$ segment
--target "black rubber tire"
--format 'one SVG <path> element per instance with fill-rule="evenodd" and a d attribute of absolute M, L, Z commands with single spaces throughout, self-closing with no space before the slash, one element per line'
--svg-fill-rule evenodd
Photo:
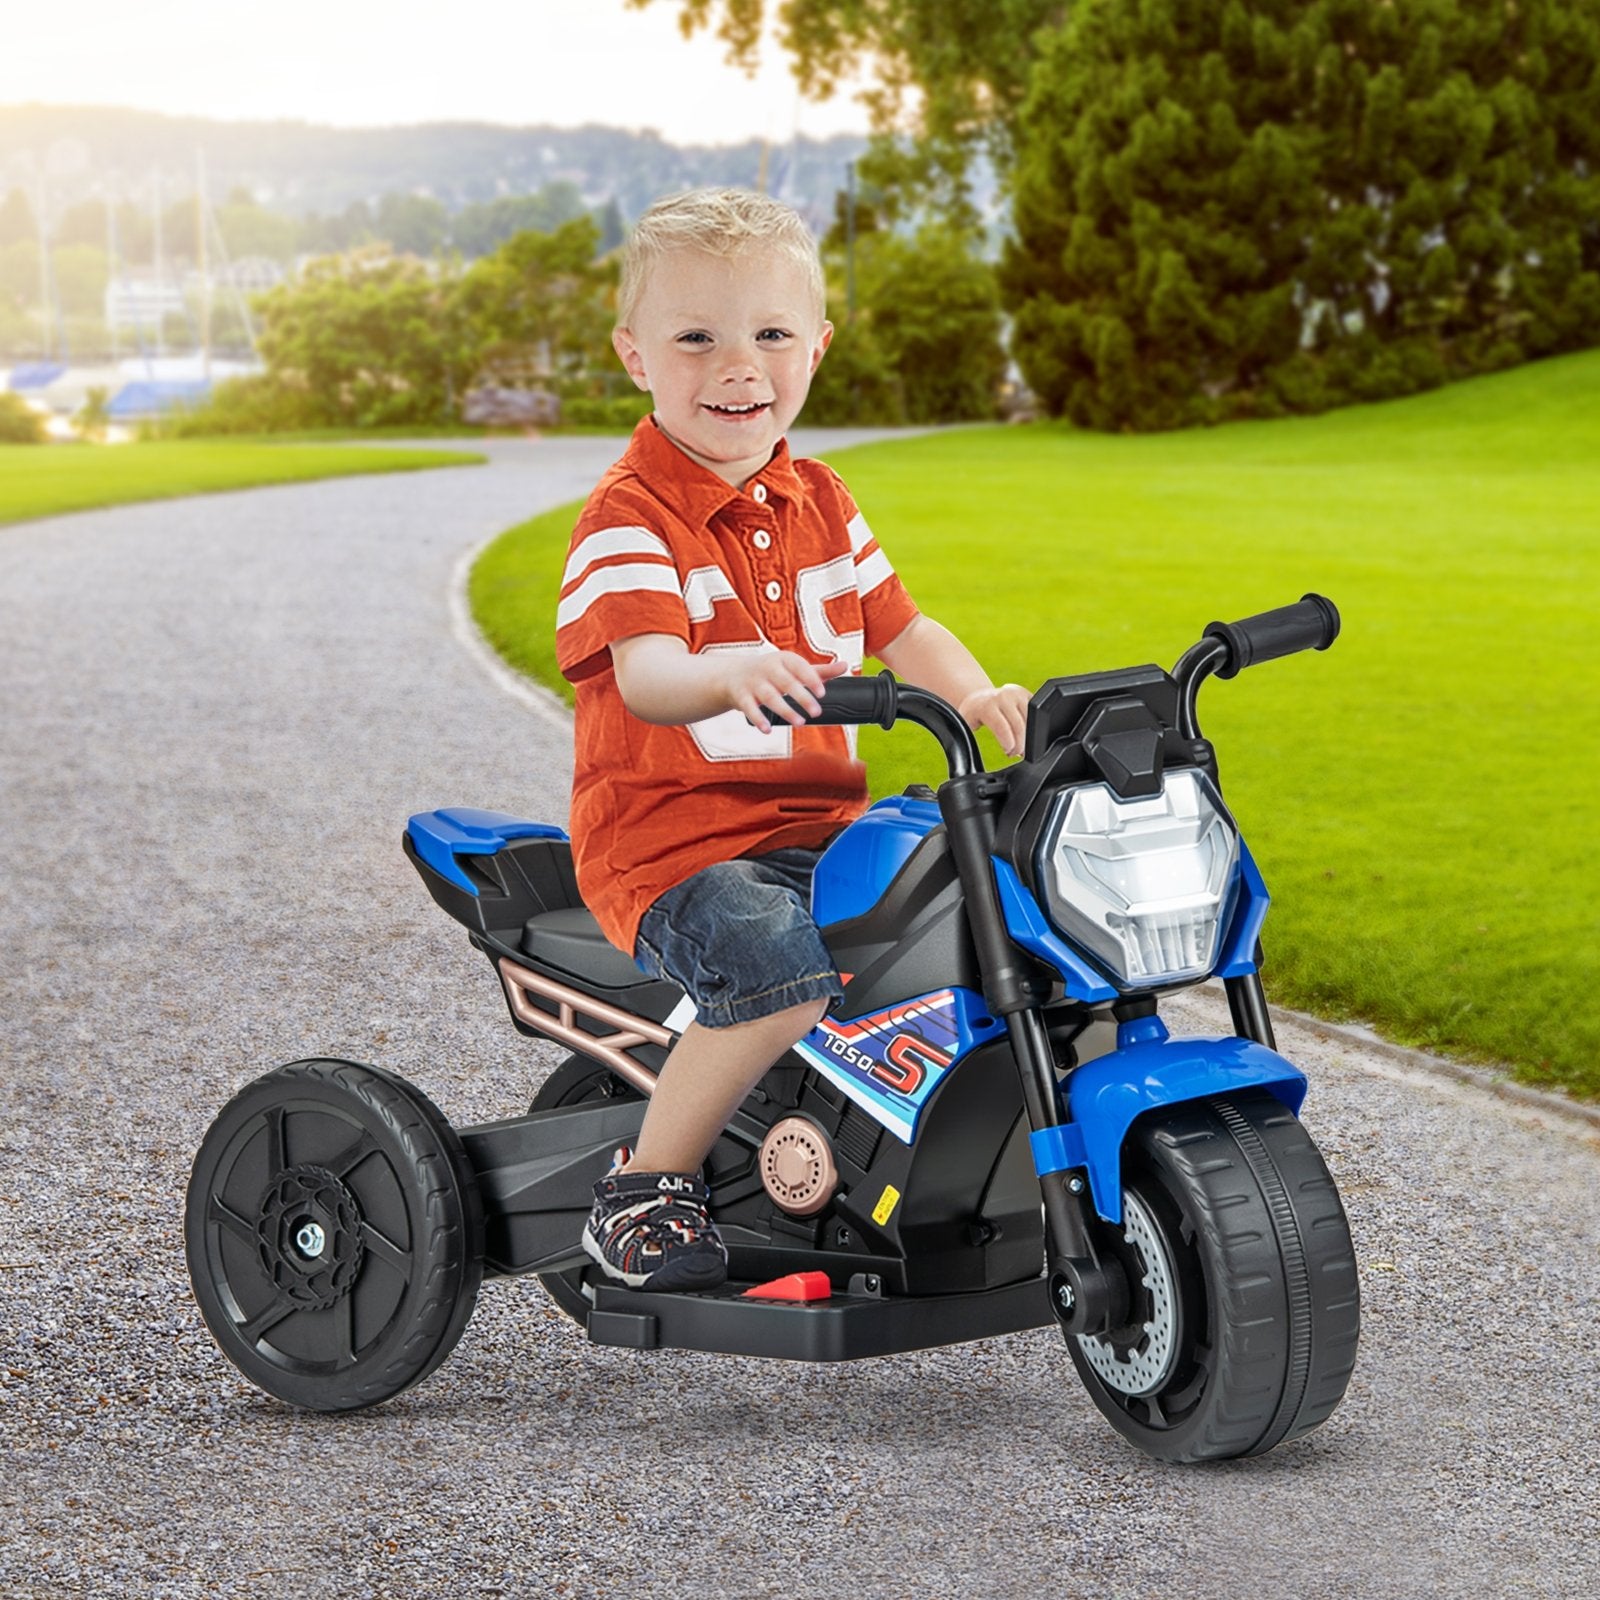
<path fill-rule="evenodd" d="M 197 1153 L 187 1195 L 185 1241 L 191 1282 L 204 1319 L 225 1356 L 252 1382 L 282 1401 L 316 1411 L 351 1411 L 384 1402 L 429 1375 L 453 1349 L 473 1309 L 482 1277 L 482 1209 L 476 1178 L 454 1129 L 426 1096 L 392 1072 L 352 1062 L 317 1059 L 285 1065 L 246 1086 L 218 1115 Z"/>
<path fill-rule="evenodd" d="M 604 1066 L 585 1056 L 574 1054 L 561 1063 L 539 1087 L 530 1105 L 530 1112 L 542 1112 L 606 1099 L 635 1100 L 643 1098 L 638 1091 Z M 584 1326 L 591 1307 L 582 1290 L 583 1267 L 567 1271 L 539 1274 L 539 1281 L 558 1307 Z"/>
<path fill-rule="evenodd" d="M 1180 1463 L 1258 1455 L 1315 1428 L 1337 1408 L 1353 1370 L 1359 1336 L 1359 1292 L 1355 1257 L 1344 1209 L 1320 1153 L 1295 1117 L 1267 1091 L 1250 1091 L 1155 1113 L 1134 1125 L 1124 1148 L 1124 1182 L 1152 1233 L 1165 1265 L 1156 1271 L 1119 1228 L 1105 1228 L 1105 1241 L 1128 1262 L 1135 1301 L 1126 1326 L 1109 1334 L 1092 1354 L 1117 1369 L 1107 1382 L 1080 1338 L 1067 1339 L 1072 1358 L 1094 1402 L 1120 1432 L 1149 1455 Z M 1140 1355 L 1151 1364 L 1142 1381 L 1150 1393 L 1133 1394 Z"/>

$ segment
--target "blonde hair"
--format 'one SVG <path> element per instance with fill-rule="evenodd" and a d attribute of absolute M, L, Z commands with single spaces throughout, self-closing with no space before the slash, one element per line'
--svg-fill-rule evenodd
<path fill-rule="evenodd" d="M 820 322 L 825 310 L 825 285 L 817 243 L 806 223 L 793 208 L 758 192 L 728 188 L 692 190 L 658 200 L 639 218 L 623 250 L 617 304 L 617 326 L 628 327 L 653 264 L 672 251 L 697 250 L 719 256 L 731 256 L 753 246 L 770 246 L 805 270 Z"/>

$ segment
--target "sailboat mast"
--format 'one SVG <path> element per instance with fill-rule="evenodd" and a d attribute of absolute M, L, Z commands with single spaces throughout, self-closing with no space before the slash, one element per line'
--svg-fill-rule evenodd
<path fill-rule="evenodd" d="M 44 344 L 44 358 L 47 362 L 55 358 L 55 321 L 51 274 L 51 265 L 46 213 L 48 197 L 45 172 L 41 167 L 36 176 L 36 223 L 39 239 L 41 312 Z"/>
<path fill-rule="evenodd" d="M 121 289 L 116 212 L 117 197 L 115 180 L 107 183 L 105 200 L 107 234 L 108 280 L 107 307 L 109 313 L 114 305 L 119 311 L 125 302 Z M 108 315 L 112 363 L 120 361 L 119 321 L 116 315 Z"/>
<path fill-rule="evenodd" d="M 153 181 L 156 329 L 156 353 L 158 361 L 165 356 L 164 328 L 165 321 L 164 304 L 165 269 L 163 241 L 162 188 L 160 169 L 156 168 Z"/>
<path fill-rule="evenodd" d="M 197 258 L 200 276 L 201 316 L 202 378 L 209 383 L 211 359 L 212 290 L 207 251 L 206 202 L 206 172 L 203 150 L 196 149 L 197 172 L 195 213 L 196 219 Z"/>

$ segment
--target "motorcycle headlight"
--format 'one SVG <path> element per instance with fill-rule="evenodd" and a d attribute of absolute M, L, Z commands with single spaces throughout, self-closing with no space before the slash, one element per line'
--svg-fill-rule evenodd
<path fill-rule="evenodd" d="M 1063 935 L 1079 944 L 1127 986 L 1153 985 L 1205 976 L 1215 963 L 1220 936 L 1238 896 L 1239 838 L 1209 781 L 1187 768 L 1166 774 L 1159 796 L 1125 801 L 1103 784 L 1063 792 L 1053 807 L 1039 846 L 1038 875 L 1051 919 Z"/>

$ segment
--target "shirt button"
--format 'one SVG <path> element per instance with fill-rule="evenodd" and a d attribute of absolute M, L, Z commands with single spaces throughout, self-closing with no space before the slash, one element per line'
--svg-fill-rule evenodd
<path fill-rule="evenodd" d="M 762 483 L 756 483 L 751 491 L 753 499 L 759 504 L 764 504 L 768 498 L 767 489 Z"/>
<path fill-rule="evenodd" d="M 764 594 L 769 601 L 776 602 L 782 597 L 782 585 L 776 581 L 771 581 L 765 587 Z"/>
<path fill-rule="evenodd" d="M 772 536 L 767 530 L 762 529 L 754 532 L 752 536 L 752 541 L 756 548 L 764 551 L 770 548 L 772 541 Z"/>

